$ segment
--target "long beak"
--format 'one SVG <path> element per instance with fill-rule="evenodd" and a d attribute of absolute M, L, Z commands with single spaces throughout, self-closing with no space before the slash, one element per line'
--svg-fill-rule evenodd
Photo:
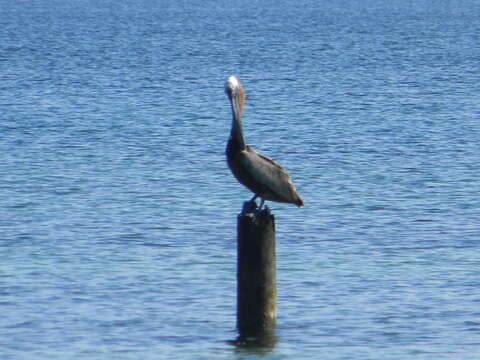
<path fill-rule="evenodd" d="M 242 117 L 242 111 L 240 101 L 240 97 L 238 91 L 235 91 L 231 96 L 230 98 L 232 109 L 233 114 L 234 118 L 240 121 Z"/>
<path fill-rule="evenodd" d="M 229 97 L 231 104 L 233 118 L 232 121 L 232 130 L 231 134 L 237 141 L 241 149 L 244 149 L 246 146 L 244 137 L 243 133 L 242 120 L 243 110 L 240 95 L 237 89 L 231 93 L 229 93 Z"/>

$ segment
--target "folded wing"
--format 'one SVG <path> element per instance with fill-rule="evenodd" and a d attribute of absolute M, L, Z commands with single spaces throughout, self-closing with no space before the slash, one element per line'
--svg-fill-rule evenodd
<path fill-rule="evenodd" d="M 259 190 L 258 195 L 267 200 L 271 200 L 279 202 L 293 203 L 299 206 L 303 206 L 303 201 L 298 194 L 295 187 L 292 182 L 288 173 L 283 167 L 273 160 L 260 154 L 252 146 L 247 146 L 245 150 L 241 151 L 238 155 L 238 159 L 241 163 L 243 167 L 258 184 L 256 186 Z"/>

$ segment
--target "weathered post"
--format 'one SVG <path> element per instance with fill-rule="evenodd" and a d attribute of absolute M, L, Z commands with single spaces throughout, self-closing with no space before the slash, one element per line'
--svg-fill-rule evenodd
<path fill-rule="evenodd" d="M 237 230 L 238 234 L 237 243 L 237 327 L 241 335 L 255 335 L 271 330 L 275 327 L 276 317 L 276 265 L 275 242 L 275 228 L 274 217 L 267 208 L 258 212 L 254 203 L 246 202 L 242 212 L 238 217 Z"/>

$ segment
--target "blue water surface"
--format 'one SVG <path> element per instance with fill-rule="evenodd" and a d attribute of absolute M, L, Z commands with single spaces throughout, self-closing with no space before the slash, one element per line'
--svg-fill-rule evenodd
<path fill-rule="evenodd" d="M 20 359 L 476 359 L 480 357 L 480 168 L 479 164 L 480 42 L 480 3 L 474 0 L 314 1 L 310 0 L 220 1 L 0 0 L 0 330 L 0 359 Z M 278 324 L 273 342 L 259 346 L 236 346 L 236 216 L 251 193 L 235 181 L 226 165 L 224 151 L 232 118 L 223 86 L 230 73 L 241 77 L 247 93 L 244 122 L 247 141 L 287 167 L 306 203 L 304 208 L 270 202 L 277 226 Z"/>

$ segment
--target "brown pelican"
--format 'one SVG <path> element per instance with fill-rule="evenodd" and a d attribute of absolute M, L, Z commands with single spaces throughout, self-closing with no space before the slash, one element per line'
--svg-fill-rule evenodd
<path fill-rule="evenodd" d="M 246 145 L 243 133 L 242 122 L 243 109 L 245 98 L 243 86 L 237 77 L 231 76 L 227 79 L 225 90 L 229 98 L 231 105 L 233 118 L 230 136 L 227 145 L 226 152 L 228 165 L 236 179 L 254 193 L 254 197 L 249 202 L 254 202 L 257 197 L 261 198 L 260 209 L 266 200 L 287 203 L 292 203 L 298 206 L 303 206 L 303 201 L 291 180 L 286 170 L 276 162 L 269 158 L 257 152 L 253 147 Z"/>

